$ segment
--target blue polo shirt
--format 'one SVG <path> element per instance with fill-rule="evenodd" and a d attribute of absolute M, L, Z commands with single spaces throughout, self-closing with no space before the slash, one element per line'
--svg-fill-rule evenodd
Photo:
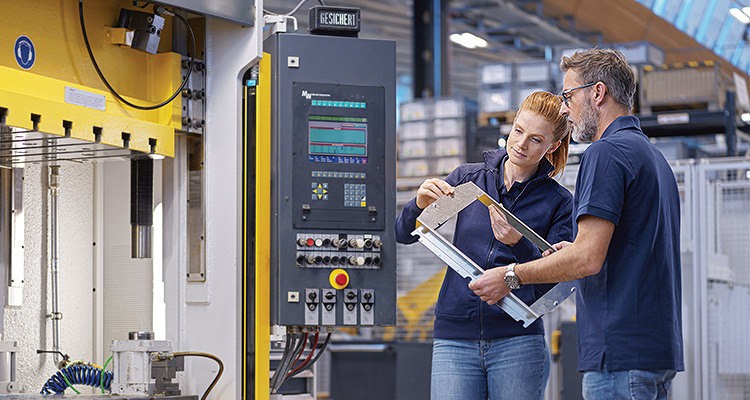
<path fill-rule="evenodd" d="M 576 296 L 579 362 L 579 371 L 601 371 L 605 356 L 608 370 L 684 370 L 681 309 L 680 226 L 679 194 L 674 174 L 664 156 L 645 136 L 636 117 L 623 115 L 612 122 L 599 140 L 588 146 L 581 160 L 574 198 L 574 217 L 577 222 L 582 215 L 591 215 L 611 221 L 615 227 L 602 269 L 598 274 L 578 280 Z"/>

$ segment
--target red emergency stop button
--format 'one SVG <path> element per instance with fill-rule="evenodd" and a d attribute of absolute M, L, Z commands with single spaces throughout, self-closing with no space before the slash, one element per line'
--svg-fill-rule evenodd
<path fill-rule="evenodd" d="M 346 287 L 349 282 L 349 278 L 348 274 L 345 270 L 341 269 L 336 269 L 331 272 L 329 277 L 329 281 L 332 287 L 336 289 L 342 289 Z"/>

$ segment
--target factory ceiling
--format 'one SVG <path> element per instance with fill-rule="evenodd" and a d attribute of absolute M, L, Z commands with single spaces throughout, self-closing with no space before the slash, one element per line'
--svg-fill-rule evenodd
<path fill-rule="evenodd" d="M 726 72 L 737 72 L 748 78 L 746 74 L 656 14 L 645 5 L 635 0 L 452 0 L 447 3 L 446 18 L 448 34 L 470 32 L 488 40 L 488 47 L 479 49 L 468 49 L 449 43 L 448 57 L 450 94 L 476 98 L 478 66 L 488 63 L 558 58 L 553 49 L 561 46 L 576 46 L 587 47 L 611 43 L 649 41 L 664 50 L 666 63 L 711 60 L 719 61 Z M 327 0 L 326 5 L 357 7 L 362 9 L 362 30 L 360 37 L 390 39 L 397 41 L 397 74 L 407 85 L 412 75 L 412 14 L 413 2 L 426 0 Z M 297 5 L 298 0 L 277 0 L 265 4 L 266 11 L 284 14 Z M 302 33 L 307 29 L 307 8 L 316 4 L 315 0 L 309 0 L 296 15 Z"/>

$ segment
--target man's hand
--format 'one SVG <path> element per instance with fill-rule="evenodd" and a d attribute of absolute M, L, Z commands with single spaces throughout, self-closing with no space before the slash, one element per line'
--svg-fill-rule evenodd
<path fill-rule="evenodd" d="M 556 250 L 557 251 L 558 251 L 572 244 L 572 243 L 567 241 L 563 241 L 557 243 L 551 246 Z M 542 257 L 544 257 L 548 256 L 554 252 L 551 250 L 546 250 L 542 253 Z"/>
<path fill-rule="evenodd" d="M 446 182 L 440 179 L 435 178 L 431 178 L 424 181 L 418 189 L 416 199 L 416 204 L 420 209 L 424 209 L 442 196 L 452 194 L 456 191 L 454 188 Z"/>
<path fill-rule="evenodd" d="M 473 282 L 469 283 L 469 287 L 481 300 L 486 301 L 490 306 L 498 302 L 510 293 L 510 288 L 505 284 L 504 279 L 507 267 L 503 266 L 487 270 L 481 278 Z"/>
<path fill-rule="evenodd" d="M 509 246 L 513 246 L 519 242 L 523 236 L 514 228 L 509 224 L 505 215 L 493 204 L 493 205 L 488 206 L 490 215 L 491 225 L 495 238 L 499 241 Z"/>

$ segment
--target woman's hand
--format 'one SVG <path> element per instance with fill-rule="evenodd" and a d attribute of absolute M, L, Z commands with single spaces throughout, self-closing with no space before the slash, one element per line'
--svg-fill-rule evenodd
<path fill-rule="evenodd" d="M 417 191 L 416 204 L 420 209 L 424 209 L 442 196 L 452 194 L 456 191 L 454 188 L 446 182 L 440 179 L 435 178 L 431 178 L 424 181 Z"/>
<path fill-rule="evenodd" d="M 504 277 L 507 270 L 507 265 L 486 270 L 484 274 L 477 280 L 469 283 L 469 287 L 481 300 L 486 302 L 490 305 L 497 303 L 503 298 L 509 294 L 511 290 L 505 283 Z"/>
<path fill-rule="evenodd" d="M 494 235 L 497 240 L 509 246 L 513 246 L 521 240 L 522 236 L 519 232 L 508 223 L 507 219 L 503 213 L 497 209 L 496 205 L 489 205 L 489 210 L 492 230 Z"/>

